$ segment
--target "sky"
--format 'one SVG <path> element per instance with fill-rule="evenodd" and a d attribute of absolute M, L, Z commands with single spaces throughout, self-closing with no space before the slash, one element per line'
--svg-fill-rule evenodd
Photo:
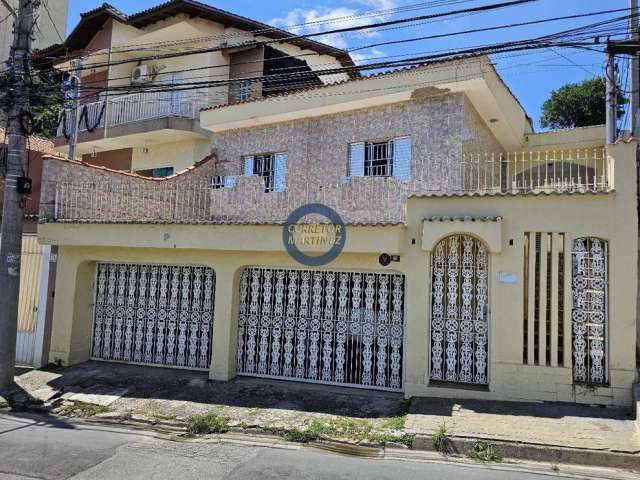
<path fill-rule="evenodd" d="M 339 17 L 347 17 L 373 11 L 379 12 L 373 16 L 329 24 L 320 24 L 304 27 L 307 32 L 320 29 L 335 28 L 466 8 L 499 2 L 499 0 L 459 0 L 444 6 L 410 10 L 391 14 L 380 12 L 393 8 L 430 4 L 418 0 L 284 0 L 272 1 L 237 0 L 200 0 L 216 7 L 282 28 Z M 602 74 L 605 60 L 603 54 L 570 49 L 553 49 L 523 55 L 518 53 L 492 57 L 496 68 L 533 120 L 535 129 L 540 130 L 539 121 L 542 105 L 552 91 L 569 82 L 578 82 Z M 392 40 L 421 36 L 444 34 L 467 30 L 569 15 L 628 7 L 629 0 L 539 0 L 532 3 L 484 13 L 449 18 L 404 28 L 395 28 L 384 31 L 364 31 L 318 39 L 340 48 L 354 48 Z M 550 22 L 544 24 L 400 44 L 375 47 L 355 51 L 351 54 L 357 62 L 366 62 L 378 57 L 382 59 L 390 56 L 422 54 L 436 50 L 462 49 L 484 44 L 524 39 L 568 29 L 623 14 Z M 105 0 L 70 0 L 68 34 L 79 21 L 80 13 L 99 7 Z M 157 5 L 164 0 L 110 0 L 112 5 L 128 15 Z"/>

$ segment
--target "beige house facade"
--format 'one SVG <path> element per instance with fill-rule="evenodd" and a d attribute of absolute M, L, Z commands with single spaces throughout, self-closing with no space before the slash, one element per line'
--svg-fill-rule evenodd
<path fill-rule="evenodd" d="M 603 127 L 535 134 L 525 113 L 486 57 L 445 62 L 202 109 L 198 127 L 210 133 L 204 158 L 181 172 L 159 180 L 57 157 L 46 158 L 38 234 L 41 243 L 58 246 L 57 281 L 49 360 L 67 365 L 91 359 L 207 371 L 211 379 L 226 381 L 242 375 L 398 392 L 407 397 L 430 396 L 531 401 L 558 401 L 628 407 L 636 380 L 636 342 L 637 236 L 635 141 L 605 145 Z M 292 223 L 291 213 L 312 203 L 331 208 L 339 220 L 314 207 Z M 337 243 L 343 249 L 328 263 L 313 261 Z M 292 242 L 307 260 L 290 253 Z"/>
<path fill-rule="evenodd" d="M 292 38 L 292 34 L 265 24 L 191 0 L 173 0 L 149 9 L 128 15 L 107 4 L 82 14 L 79 22 L 63 43 L 45 52 L 59 69 L 73 73 L 79 57 L 80 97 L 79 132 L 76 156 L 85 162 L 154 177 L 162 177 L 185 169 L 208 155 L 212 133 L 199 124 L 199 110 L 206 106 L 226 104 L 277 94 L 292 88 L 287 80 L 268 80 L 284 72 L 308 72 L 355 66 L 348 54 L 341 50 L 310 39 Z M 70 107 L 59 126 L 56 144 L 59 151 L 66 154 L 75 123 L 74 109 Z M 312 76 L 308 82 L 321 85 L 343 80 L 358 73 L 354 72 Z M 237 82 L 242 78 L 266 77 L 264 82 Z M 203 51 L 197 54 L 181 55 L 187 50 Z"/>

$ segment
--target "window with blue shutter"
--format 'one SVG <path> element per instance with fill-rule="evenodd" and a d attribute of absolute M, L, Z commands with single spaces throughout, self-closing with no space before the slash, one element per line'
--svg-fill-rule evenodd
<path fill-rule="evenodd" d="M 283 154 L 262 154 L 258 155 L 244 157 L 244 176 L 257 176 L 263 178 L 265 186 L 265 192 L 282 191 L 286 188 L 287 170 L 287 155 Z"/>
<path fill-rule="evenodd" d="M 281 192 L 285 191 L 286 187 L 287 179 L 287 175 L 288 165 L 287 167 L 288 158 L 286 154 L 276 154 L 275 157 L 274 187 L 275 192 Z"/>
<path fill-rule="evenodd" d="M 365 162 L 365 142 L 356 143 L 350 144 L 349 157 L 349 177 L 361 177 L 365 175 L 365 170 L 364 166 Z"/>
<path fill-rule="evenodd" d="M 252 176 L 254 173 L 254 159 L 253 155 L 248 157 L 244 157 L 244 173 L 243 171 L 244 176 Z"/>
<path fill-rule="evenodd" d="M 411 178 L 411 166 L 412 154 L 411 137 L 401 137 L 393 140 L 394 147 L 393 148 L 393 176 L 402 182 L 408 182 Z"/>

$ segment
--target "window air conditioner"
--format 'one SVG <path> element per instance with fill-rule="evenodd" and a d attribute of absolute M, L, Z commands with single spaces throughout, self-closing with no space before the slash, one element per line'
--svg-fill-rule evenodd
<path fill-rule="evenodd" d="M 151 81 L 151 77 L 148 72 L 148 66 L 143 64 L 134 68 L 131 73 L 131 83 L 145 83 Z"/>

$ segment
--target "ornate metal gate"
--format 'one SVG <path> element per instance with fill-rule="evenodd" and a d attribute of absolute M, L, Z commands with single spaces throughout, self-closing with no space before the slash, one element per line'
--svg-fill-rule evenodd
<path fill-rule="evenodd" d="M 252 267 L 244 270 L 241 276 L 237 358 L 238 374 L 365 387 L 375 389 L 401 390 L 404 325 L 404 277 L 398 274 L 280 269 Z"/>
<path fill-rule="evenodd" d="M 431 369 L 430 376 L 431 380 L 477 384 L 487 384 L 488 323 L 487 312 L 488 286 L 488 256 L 486 248 L 482 242 L 468 235 L 452 235 L 438 242 L 433 254 L 432 277 L 431 340 Z"/>
<path fill-rule="evenodd" d="M 215 288 L 215 272 L 207 267 L 98 263 L 92 341 L 91 357 L 95 359 L 195 369 L 207 369 L 210 363 L 211 351 L 211 333 L 213 321 L 213 303 Z"/>
<path fill-rule="evenodd" d="M 573 241 L 572 265 L 573 277 L 573 300 L 572 319 L 573 341 L 573 377 L 575 382 L 603 385 L 607 383 L 607 358 L 606 354 L 608 314 L 608 242 L 595 238 L 578 238 Z"/>

